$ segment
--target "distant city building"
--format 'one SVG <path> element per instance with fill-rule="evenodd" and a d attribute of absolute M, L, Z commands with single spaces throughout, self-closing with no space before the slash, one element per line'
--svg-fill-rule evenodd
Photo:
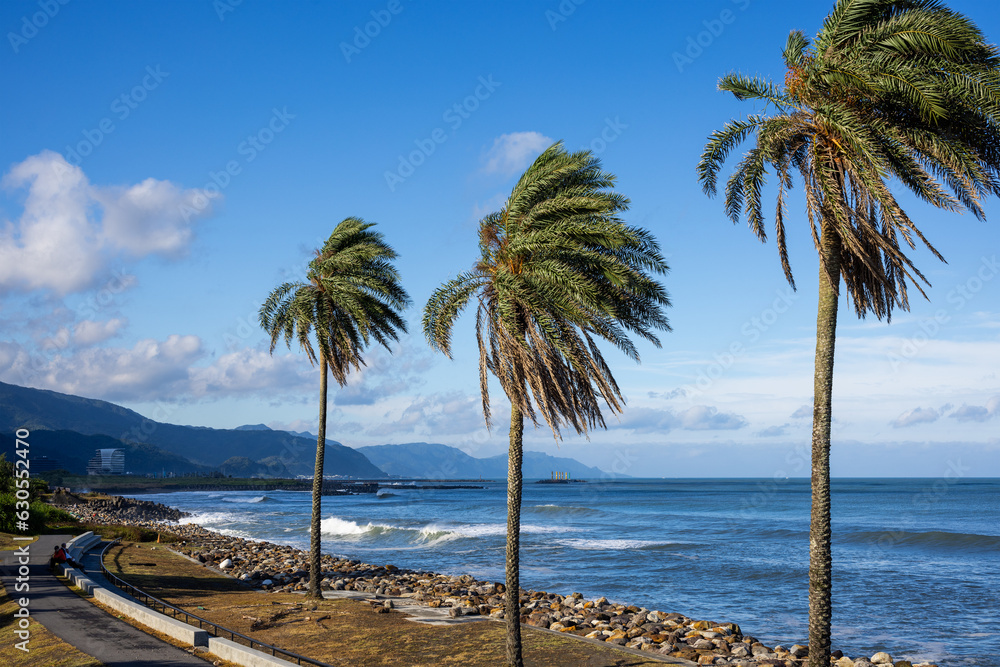
<path fill-rule="evenodd" d="M 98 449 L 92 459 L 88 462 L 87 471 L 87 475 L 119 475 L 124 474 L 125 456 L 124 449 Z"/>
<path fill-rule="evenodd" d="M 29 462 L 30 469 L 32 473 L 41 473 L 54 471 L 61 468 L 61 460 L 50 458 L 46 456 L 39 456 L 37 457 L 32 457 Z"/>

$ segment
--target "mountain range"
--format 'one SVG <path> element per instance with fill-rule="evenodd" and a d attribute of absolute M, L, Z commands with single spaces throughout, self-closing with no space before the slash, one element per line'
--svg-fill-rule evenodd
<path fill-rule="evenodd" d="M 231 430 L 177 425 L 154 421 L 132 410 L 104 401 L 14 385 L 0 382 L 0 451 L 12 456 L 15 443 L 13 436 L 17 429 L 30 430 L 31 457 L 47 456 L 75 474 L 83 474 L 96 448 L 125 448 L 127 471 L 137 474 L 168 472 L 179 474 L 218 470 L 233 477 L 311 475 L 314 468 L 316 436 L 307 432 L 276 431 L 263 424 L 242 425 Z M 456 447 L 430 443 L 367 446 L 355 449 L 327 439 L 324 474 L 374 479 L 388 476 L 435 479 L 505 479 L 507 475 L 507 455 L 476 459 Z M 555 457 L 539 452 L 524 451 L 523 474 L 525 478 L 548 478 L 553 471 L 567 473 L 574 478 L 603 477 L 602 471 L 569 458 Z"/>
<path fill-rule="evenodd" d="M 34 434 L 43 431 L 70 431 L 84 435 L 102 435 L 123 443 L 115 446 L 146 445 L 160 451 L 180 457 L 188 462 L 175 461 L 173 472 L 189 471 L 202 466 L 215 469 L 233 457 L 246 457 L 252 462 L 283 465 L 287 473 L 311 475 L 314 469 L 316 441 L 280 431 L 224 429 L 175 425 L 154 421 L 123 407 L 99 400 L 0 383 L 0 432 L 11 434 L 24 427 Z M 323 474 L 350 476 L 358 478 L 381 478 L 387 475 L 356 450 L 328 439 Z M 67 464 L 77 455 L 67 451 Z M 103 447 L 114 446 L 105 439 Z M 92 447 L 87 459 L 94 455 Z M 64 458 L 57 453 L 54 458 Z"/>
<path fill-rule="evenodd" d="M 357 448 L 374 464 L 390 475 L 408 478 L 451 479 L 507 479 L 507 454 L 484 458 L 475 458 L 457 448 L 441 444 L 423 443 L 409 443 L 407 444 L 367 446 Z M 604 474 L 600 469 L 587 466 L 571 458 L 555 457 L 540 452 L 523 451 L 522 474 L 524 478 L 549 478 L 553 472 L 568 473 L 573 479 L 601 478 Z"/>

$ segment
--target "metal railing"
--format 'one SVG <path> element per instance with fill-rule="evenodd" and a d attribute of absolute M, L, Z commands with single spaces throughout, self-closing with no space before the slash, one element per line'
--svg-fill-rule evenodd
<path fill-rule="evenodd" d="M 114 545 L 120 543 L 121 538 L 116 538 L 105 546 L 100 553 L 100 564 L 102 573 L 112 584 L 131 595 L 148 607 L 165 614 L 169 613 L 175 619 L 181 617 L 185 623 L 199 627 L 216 637 L 228 638 L 233 641 L 243 640 L 249 648 L 268 652 L 274 657 L 280 657 L 295 660 L 299 665 L 306 664 L 318 667 L 334 667 L 333 665 L 312 659 L 257 640 L 181 609 L 150 595 L 125 581 L 108 570 L 104 563 L 105 554 Z"/>

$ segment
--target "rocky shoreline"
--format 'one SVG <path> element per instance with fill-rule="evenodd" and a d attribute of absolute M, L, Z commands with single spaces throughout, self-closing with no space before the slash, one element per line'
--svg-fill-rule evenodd
<path fill-rule="evenodd" d="M 577 635 L 651 653 L 689 660 L 700 665 L 765 666 L 799 667 L 807 663 L 808 649 L 804 646 L 767 646 L 743 632 L 737 624 L 692 619 L 683 615 L 610 602 L 603 597 L 588 601 L 580 594 L 563 595 L 522 589 L 520 595 L 522 624 Z M 170 548 L 205 565 L 222 571 L 266 592 L 304 592 L 308 585 L 308 553 L 291 547 L 218 534 L 195 524 L 176 524 L 184 513 L 156 503 L 118 498 L 108 501 L 71 505 L 65 508 L 80 518 L 103 523 L 133 525 L 173 534 L 180 540 Z M 324 590 L 349 591 L 388 597 L 404 597 L 434 607 L 446 607 L 451 616 L 480 616 L 504 619 L 504 584 L 479 581 L 468 575 L 454 576 L 398 568 L 393 565 L 376 565 L 325 554 L 322 558 L 323 578 L 320 585 Z M 870 657 L 849 658 L 836 650 L 830 664 L 836 667 L 937 667 L 929 663 L 911 663 L 880 652 Z"/>
<path fill-rule="evenodd" d="M 147 522 L 176 522 L 190 514 L 159 503 L 116 496 L 105 498 L 87 500 L 60 490 L 54 494 L 52 503 L 60 506 L 82 520 L 106 523 L 137 525 Z"/>

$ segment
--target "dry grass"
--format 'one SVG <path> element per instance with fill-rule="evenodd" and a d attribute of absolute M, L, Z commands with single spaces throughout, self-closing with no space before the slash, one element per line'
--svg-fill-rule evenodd
<path fill-rule="evenodd" d="M 0 657 L 0 662 L 11 667 L 37 667 L 42 664 L 51 667 L 100 667 L 102 663 L 57 638 L 38 622 L 32 620 L 29 627 L 30 639 L 28 644 L 29 652 L 20 651 L 15 645 L 22 640 L 14 633 L 18 626 L 13 615 L 20 606 L 8 594 L 4 587 L 0 586 Z"/>
<path fill-rule="evenodd" d="M 32 536 L 30 540 L 14 540 L 15 534 L 10 533 L 0 532 L 0 551 L 5 550 L 13 550 L 25 545 L 30 544 L 37 540 L 39 536 Z M 23 537 L 21 534 L 17 537 Z"/>
<path fill-rule="evenodd" d="M 492 667 L 503 662 L 505 630 L 503 624 L 489 621 L 441 627 L 407 622 L 399 612 L 375 614 L 367 603 L 349 600 L 307 600 L 301 595 L 252 591 L 229 577 L 221 576 L 162 547 L 160 544 L 126 544 L 109 550 L 106 566 L 140 589 L 192 613 L 262 641 L 330 664 L 364 667 L 387 666 L 440 665 Z M 661 667 L 664 663 L 530 628 L 522 628 L 525 665 L 553 667 Z"/>

